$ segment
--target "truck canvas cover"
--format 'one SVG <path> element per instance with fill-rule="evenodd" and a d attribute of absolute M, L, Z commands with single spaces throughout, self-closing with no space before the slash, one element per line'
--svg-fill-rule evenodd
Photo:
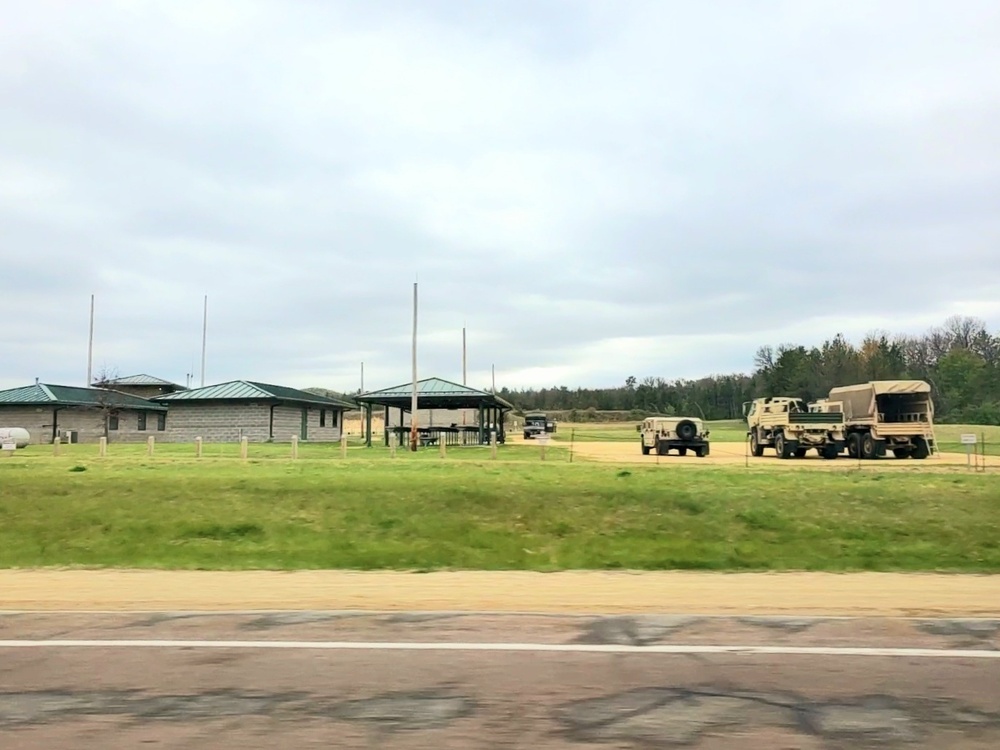
<path fill-rule="evenodd" d="M 844 405 L 845 416 L 848 420 L 871 418 L 876 411 L 876 396 L 885 395 L 929 394 L 931 390 L 930 385 L 924 381 L 916 380 L 884 380 L 855 385 L 832 388 L 829 395 L 829 401 L 841 401 Z M 929 397 L 927 403 L 928 409 L 932 408 Z"/>

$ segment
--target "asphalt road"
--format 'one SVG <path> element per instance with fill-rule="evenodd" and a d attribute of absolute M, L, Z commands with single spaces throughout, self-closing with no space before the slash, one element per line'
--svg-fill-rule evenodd
<path fill-rule="evenodd" d="M 238 613 L 0 613 L 0 746 L 3 750 L 91 748 L 536 748 L 540 749 L 659 748 L 798 750 L 876 748 L 988 749 L 1000 748 L 1000 657 L 1000 620 L 525 615 L 449 613 L 280 612 Z"/>

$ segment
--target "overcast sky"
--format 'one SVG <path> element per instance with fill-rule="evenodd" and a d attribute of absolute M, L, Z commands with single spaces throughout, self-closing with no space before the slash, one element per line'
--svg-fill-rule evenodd
<path fill-rule="evenodd" d="M 817 343 L 839 331 L 856 340 L 872 329 L 918 332 L 956 313 L 978 316 L 1000 329 L 1000 4 L 995 0 L 726 2 L 376 0 L 65 2 L 2 0 L 0 31 L 0 386 L 86 382 L 89 295 L 96 294 L 94 368 L 199 382 L 203 294 L 209 296 L 207 382 L 244 379 L 354 391 L 364 360 L 367 389 L 396 385 L 410 378 L 411 284 L 420 281 L 419 375 L 461 380 L 461 328 L 468 325 L 469 385 L 487 387 L 495 363 L 498 387 L 620 385 L 628 375 L 675 378 L 747 370 L 761 344 Z"/>

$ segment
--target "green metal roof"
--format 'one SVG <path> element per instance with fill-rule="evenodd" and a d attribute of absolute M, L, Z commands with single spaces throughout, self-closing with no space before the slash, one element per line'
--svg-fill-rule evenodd
<path fill-rule="evenodd" d="M 418 408 L 432 408 L 436 404 L 442 404 L 441 408 L 464 408 L 460 405 L 465 402 L 469 407 L 484 403 L 509 409 L 513 409 L 512 405 L 495 394 L 433 377 L 417 381 Z M 367 392 L 356 397 L 358 402 L 383 403 L 412 399 L 413 383 L 407 383 L 380 390 Z"/>
<path fill-rule="evenodd" d="M 182 388 L 179 384 L 146 374 L 137 374 L 134 375 L 116 378 L 111 378 L 101 383 L 96 383 L 93 385 L 105 384 L 109 385 L 154 386 L 172 386 Z"/>
<path fill-rule="evenodd" d="M 0 406 L 56 406 L 111 407 L 144 410 L 164 411 L 164 407 L 149 400 L 110 389 L 78 387 L 38 383 L 23 387 L 0 391 Z"/>
<path fill-rule="evenodd" d="M 343 409 L 357 408 L 349 402 L 293 388 L 244 380 L 238 380 L 154 397 L 156 402 L 195 401 L 216 401 L 221 400 L 230 401 L 271 400 L 293 401 Z"/>

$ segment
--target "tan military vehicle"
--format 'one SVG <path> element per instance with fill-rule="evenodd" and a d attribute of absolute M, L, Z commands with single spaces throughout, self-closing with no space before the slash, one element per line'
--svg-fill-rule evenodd
<path fill-rule="evenodd" d="M 767 397 L 744 403 L 751 453 L 759 458 L 767 447 L 772 447 L 779 458 L 803 458 L 812 447 L 825 459 L 836 459 L 845 446 L 844 414 L 835 407 L 822 411 L 811 409 L 802 399 L 791 397 Z"/>
<path fill-rule="evenodd" d="M 702 419 L 688 417 L 648 417 L 636 428 L 641 434 L 641 448 L 643 456 L 654 452 L 658 455 L 665 455 L 671 450 L 676 450 L 680 456 L 685 456 L 690 448 L 698 457 L 708 456 L 710 452 L 709 430 L 705 430 Z"/>
<path fill-rule="evenodd" d="M 871 382 L 832 388 L 828 400 L 843 403 L 848 454 L 853 458 L 872 459 L 883 457 L 890 450 L 896 458 L 926 459 L 935 449 L 931 387 L 927 382 L 915 380 L 869 381 Z"/>

